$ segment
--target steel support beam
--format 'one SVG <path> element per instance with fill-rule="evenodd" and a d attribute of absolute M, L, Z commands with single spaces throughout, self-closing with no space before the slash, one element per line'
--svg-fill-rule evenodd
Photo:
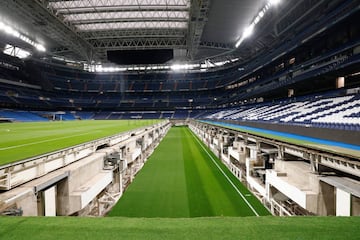
<path fill-rule="evenodd" d="M 210 4 L 210 0 L 191 0 L 191 4 L 189 24 L 188 31 L 187 40 L 188 52 L 187 54 L 190 59 L 194 59 L 198 51 L 199 46 L 201 39 L 204 27 L 208 19 L 208 16 Z"/>
<path fill-rule="evenodd" d="M 2 8 L 6 8 L 10 12 L 21 19 L 25 22 L 33 23 L 34 22 L 39 24 L 34 25 L 35 30 L 41 32 L 47 37 L 54 40 L 59 43 L 59 45 L 66 47 L 75 53 L 74 55 L 80 60 L 85 60 L 90 61 L 94 56 L 94 51 L 92 47 L 69 27 L 59 20 L 50 10 L 46 8 L 47 1 L 35 0 L 24 1 L 20 0 L 3 0 L 1 4 L 2 4 Z"/>
<path fill-rule="evenodd" d="M 91 45 L 96 49 L 119 50 L 132 50 L 153 49 L 163 49 L 167 48 L 178 49 L 186 49 L 185 39 L 177 38 L 140 38 L 138 39 L 105 39 L 97 40 L 99 39 L 90 40 Z"/>

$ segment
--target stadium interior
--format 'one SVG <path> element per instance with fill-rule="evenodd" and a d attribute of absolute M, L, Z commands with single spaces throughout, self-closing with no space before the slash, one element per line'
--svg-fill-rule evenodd
<path fill-rule="evenodd" d="M 147 125 L 53 151 L 0 164 L 0 215 L 47 216 L 105 216 L 117 202 L 172 126 L 185 125 L 227 168 L 238 181 L 245 185 L 272 215 L 281 216 L 307 215 L 330 216 L 360 216 L 360 0 L 168 0 L 87 0 L 2 0 L 0 9 L 0 125 L 39 122 L 80 122 L 108 120 L 147 121 Z M 6 149 L 14 148 L 5 142 L 0 147 L 0 158 L 4 158 Z"/>

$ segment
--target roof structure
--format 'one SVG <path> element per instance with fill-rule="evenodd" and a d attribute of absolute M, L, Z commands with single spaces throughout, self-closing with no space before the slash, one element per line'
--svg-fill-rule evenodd
<path fill-rule="evenodd" d="M 330 2 L 325 0 L 284 0 L 276 7 L 271 9 L 258 24 L 251 40 L 246 41 L 241 48 L 236 48 L 236 43 L 247 26 L 256 20 L 257 15 L 271 0 L 25 0 L 3 0 L 0 9 L 0 20 L 14 26 L 19 31 L 45 45 L 48 54 L 89 63 L 102 62 L 108 62 L 107 51 L 128 50 L 172 49 L 181 55 L 181 60 L 196 62 L 212 59 L 217 59 L 221 61 L 237 58 L 243 61 L 251 57 L 255 57 L 258 52 L 270 50 L 275 44 L 293 37 L 294 32 L 309 25 L 315 19 L 328 9 L 333 8 L 346 0 L 334 0 Z"/>

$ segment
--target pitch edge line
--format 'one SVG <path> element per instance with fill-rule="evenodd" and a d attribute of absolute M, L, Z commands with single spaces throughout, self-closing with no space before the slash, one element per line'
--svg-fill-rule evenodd
<path fill-rule="evenodd" d="M 260 216 L 259 215 L 256 211 L 247 200 L 235 185 L 231 180 L 220 167 L 216 162 L 214 159 L 204 147 L 198 139 L 190 129 L 190 131 L 191 133 L 198 143 L 207 154 L 220 171 L 225 177 L 228 181 L 233 187 L 245 202 L 253 212 L 256 216 Z"/>

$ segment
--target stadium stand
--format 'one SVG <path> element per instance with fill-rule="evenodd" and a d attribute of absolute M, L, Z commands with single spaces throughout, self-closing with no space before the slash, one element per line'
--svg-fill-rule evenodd
<path fill-rule="evenodd" d="M 6 109 L 34 111 L 45 111 L 86 112 L 91 114 L 82 117 L 75 114 L 64 115 L 65 119 L 121 119 L 135 117 L 131 112 L 142 113 L 135 116 L 161 118 L 202 118 L 221 108 L 227 110 L 217 114 L 230 115 L 225 111 L 234 111 L 233 107 L 238 106 L 242 109 L 247 109 L 250 103 L 262 102 L 277 103 L 273 108 L 284 107 L 284 112 L 268 111 L 274 116 L 257 115 L 254 111 L 254 118 L 244 120 L 273 122 L 319 126 L 333 125 L 338 124 L 337 128 L 352 128 L 357 116 L 356 109 L 342 108 L 348 114 L 334 120 L 333 112 L 326 113 L 320 112 L 323 117 L 316 117 L 317 112 L 310 112 L 314 106 L 304 100 L 294 105 L 284 106 L 276 101 L 285 97 L 288 89 L 295 89 L 297 99 L 312 92 L 326 92 L 334 89 L 334 76 L 346 76 L 345 89 L 359 86 L 359 78 L 354 74 L 360 61 L 359 48 L 360 37 L 355 24 L 358 14 L 354 14 L 344 20 L 335 17 L 347 10 L 345 3 L 325 15 L 320 20 L 308 27 L 299 29 L 297 35 L 276 46 L 270 51 L 260 51 L 255 59 L 204 71 L 185 72 L 169 71 L 129 71 L 113 73 L 99 73 L 89 72 L 76 66 L 59 61 L 34 58 L 23 60 L 0 53 L 0 85 L 0 107 Z M 310 117 L 299 112 L 297 116 L 289 114 L 293 108 L 312 113 Z M 322 33 L 317 33 L 317 29 L 324 29 Z M 327 106 L 324 101 L 323 112 Z M 125 114 L 116 114 L 112 112 L 122 112 Z M 285 102 L 294 101 L 288 98 Z M 319 34 L 315 39 L 313 34 Z M 330 110 L 331 103 L 327 103 Z M 347 29 L 343 27 L 346 22 Z M 335 18 L 336 21 L 328 21 Z M 242 120 L 240 115 L 238 120 Z"/>
<path fill-rule="evenodd" d="M 10 121 L 31 122 L 40 121 L 48 121 L 48 119 L 40 116 L 38 114 L 26 111 L 21 111 L 7 110 L 3 109 L 1 110 L 0 111 L 0 118 L 4 119 L 8 119 Z"/>
<path fill-rule="evenodd" d="M 206 116 L 204 118 L 208 119 L 244 121 L 253 121 L 280 124 L 305 125 L 306 126 L 326 128 L 332 128 L 344 130 L 360 130 L 360 94 L 348 95 L 344 96 L 319 98 L 315 96 L 308 96 L 295 100 L 288 100 L 268 103 L 254 104 L 251 105 L 228 109 L 224 109 Z"/>

